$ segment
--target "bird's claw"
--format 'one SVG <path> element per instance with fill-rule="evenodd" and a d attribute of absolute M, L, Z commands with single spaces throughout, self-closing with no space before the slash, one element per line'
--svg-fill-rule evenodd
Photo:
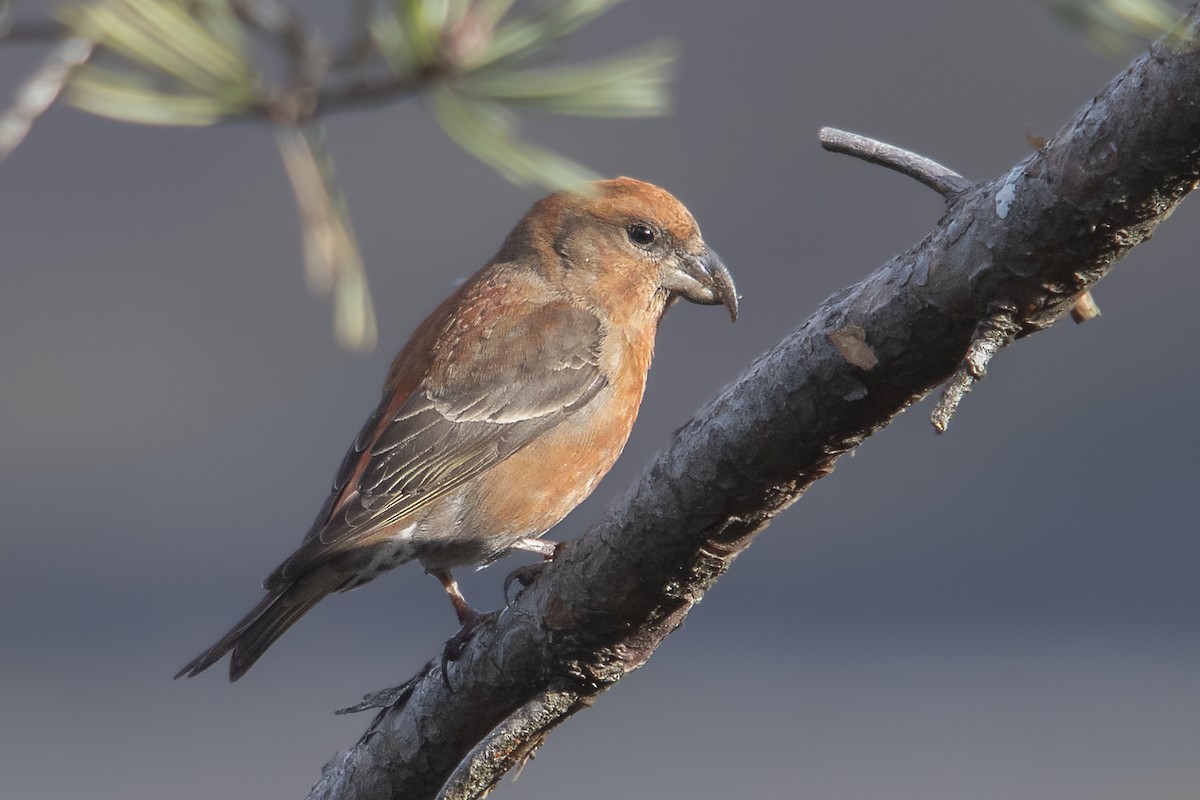
<path fill-rule="evenodd" d="M 440 662 L 440 671 L 445 686 L 450 693 L 455 693 L 448 676 L 448 665 L 461 657 L 478 629 L 485 623 L 497 617 L 499 612 L 480 613 L 472 610 L 469 616 L 465 618 L 459 631 L 447 641 L 444 647 Z"/>
<path fill-rule="evenodd" d="M 519 567 L 508 574 L 503 585 L 503 591 L 506 607 L 511 606 L 521 594 L 524 589 L 529 587 L 540 575 L 549 563 L 558 557 L 567 546 L 567 542 L 556 542 L 551 549 L 545 556 L 543 561 Z M 509 593 L 510 587 L 515 581 L 521 585 L 521 590 L 517 594 L 510 598 Z"/>
<path fill-rule="evenodd" d="M 511 572 L 506 578 L 503 585 L 503 594 L 506 606 L 511 606 L 526 588 L 532 584 L 545 568 L 548 562 L 545 561 L 519 567 Z M 521 588 L 516 594 L 510 598 L 509 592 L 511 585 L 515 582 L 519 583 Z"/>

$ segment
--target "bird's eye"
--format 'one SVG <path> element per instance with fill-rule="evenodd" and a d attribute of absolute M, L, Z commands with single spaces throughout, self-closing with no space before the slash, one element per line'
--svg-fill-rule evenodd
<path fill-rule="evenodd" d="M 647 247 L 653 243 L 656 237 L 654 230 L 647 225 L 640 223 L 631 224 L 627 229 L 627 233 L 631 241 L 635 244 L 642 247 Z"/>

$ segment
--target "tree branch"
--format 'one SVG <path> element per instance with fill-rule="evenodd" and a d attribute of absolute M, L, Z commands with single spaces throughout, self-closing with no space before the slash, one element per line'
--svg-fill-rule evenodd
<path fill-rule="evenodd" d="M 376 717 L 355 747 L 328 765 L 310 798 L 419 798 L 480 796 L 555 724 L 579 710 L 647 659 L 754 537 L 813 482 L 831 471 L 838 458 L 968 363 L 974 379 L 992 354 L 1010 340 L 1046 328 L 1061 316 L 1131 248 L 1146 239 L 1200 179 L 1200 18 L 1194 5 L 1179 31 L 1156 44 L 1082 109 L 1048 144 L 998 179 L 949 195 L 947 212 L 925 239 L 860 282 L 829 299 L 813 316 L 697 414 L 646 472 L 581 539 L 569 546 L 512 605 L 485 624 L 450 669 L 451 693 L 434 667 L 426 670 Z"/>
<path fill-rule="evenodd" d="M 859 135 L 826 126 L 817 133 L 823 148 L 829 151 L 849 155 L 893 170 L 913 178 L 936 191 L 948 200 L 970 188 L 972 184 L 969 180 L 932 160 L 898 147 Z"/>
<path fill-rule="evenodd" d="M 287 59 L 292 79 L 287 89 L 257 109 L 258 113 L 274 121 L 298 124 L 336 112 L 384 104 L 411 97 L 450 72 L 446 65 L 438 63 L 417 66 L 411 72 L 364 75 L 366 64 L 374 50 L 365 10 L 360 7 L 351 27 L 357 32 L 351 42 L 341 47 L 336 55 L 328 51 L 294 10 L 273 0 L 236 0 L 234 7 L 243 22 L 273 40 Z M 244 121 L 252 117 L 231 117 L 226 121 Z M 343 78 L 342 74 L 354 74 L 352 79 Z"/>
<path fill-rule="evenodd" d="M 459 764 L 437 796 L 437 800 L 472 800 L 482 796 L 511 768 L 528 760 L 552 727 L 570 715 L 581 698 L 577 693 L 546 690 L 519 708 L 488 734 Z"/>

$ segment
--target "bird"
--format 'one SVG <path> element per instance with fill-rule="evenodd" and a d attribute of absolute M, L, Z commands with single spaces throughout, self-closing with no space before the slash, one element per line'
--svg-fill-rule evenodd
<path fill-rule="evenodd" d="M 506 238 L 497 254 L 424 319 L 392 362 L 379 403 L 339 465 L 331 491 L 299 547 L 264 580 L 265 598 L 222 638 L 182 668 L 175 677 L 194 677 L 230 654 L 229 679 L 236 682 L 284 632 L 327 595 L 357 588 L 399 565 L 415 560 L 442 583 L 465 630 L 479 616 L 465 600 L 451 572 L 457 567 L 486 565 L 513 551 L 530 551 L 551 559 L 557 545 L 540 538 L 588 496 L 617 459 L 628 438 L 642 400 L 659 322 L 678 298 L 702 305 L 724 305 L 736 322 L 739 300 L 729 270 L 702 238 L 694 217 L 678 199 L 658 186 L 624 177 L 591 182 L 551 194 L 535 203 Z"/>

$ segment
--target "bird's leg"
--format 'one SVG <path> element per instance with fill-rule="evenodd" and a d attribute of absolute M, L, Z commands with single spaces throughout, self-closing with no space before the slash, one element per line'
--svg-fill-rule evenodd
<path fill-rule="evenodd" d="M 448 676 L 448 664 L 459 659 L 479 626 L 488 616 L 476 611 L 471 607 L 462 594 L 454 578 L 449 570 L 429 570 L 429 574 L 433 575 L 442 584 L 452 603 L 461 626 L 460 630 L 448 640 L 444 648 L 440 664 L 443 681 L 449 691 L 453 692 Z"/>
<path fill-rule="evenodd" d="M 472 608 L 462 594 L 455 579 L 449 570 L 430 570 L 429 574 L 439 580 L 451 601 L 460 624 L 465 628 L 473 626 L 481 615 Z"/>
<path fill-rule="evenodd" d="M 509 590 L 513 582 L 519 583 L 523 589 L 531 585 L 541 573 L 549 562 L 554 560 L 565 548 L 567 543 L 563 542 L 553 542 L 541 539 L 524 538 L 515 543 L 512 549 L 518 549 L 536 552 L 542 555 L 544 560 L 533 564 L 521 566 L 514 570 L 506 577 L 503 587 L 503 592 L 506 605 L 510 605 L 520 595 L 520 591 L 510 601 L 509 596 Z"/>

